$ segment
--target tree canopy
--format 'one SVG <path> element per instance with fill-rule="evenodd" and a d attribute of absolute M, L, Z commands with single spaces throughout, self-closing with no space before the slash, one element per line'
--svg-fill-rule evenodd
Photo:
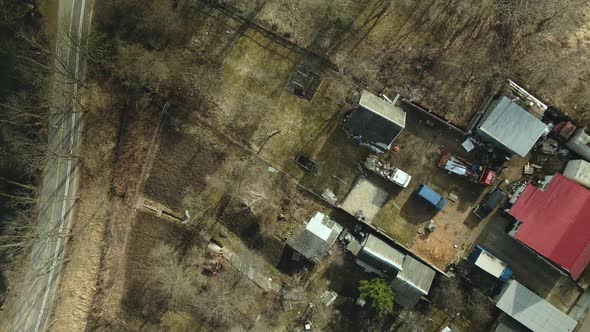
<path fill-rule="evenodd" d="M 392 290 L 382 278 L 376 278 L 371 280 L 364 280 L 360 281 L 359 288 L 360 296 L 368 302 L 370 309 L 380 316 L 383 316 L 392 312 L 393 310 L 393 303 L 394 295 Z"/>

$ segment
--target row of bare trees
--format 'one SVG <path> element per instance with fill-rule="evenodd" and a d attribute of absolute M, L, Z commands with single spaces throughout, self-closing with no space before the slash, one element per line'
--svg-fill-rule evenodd
<path fill-rule="evenodd" d="M 35 217 L 34 208 L 38 198 L 37 186 L 44 166 L 48 159 L 65 157 L 61 153 L 47 149 L 48 133 L 50 129 L 59 129 L 59 118 L 71 113 L 76 105 L 76 111 L 84 110 L 79 96 L 84 85 L 79 76 L 67 61 L 65 56 L 61 56 L 46 34 L 41 29 L 41 15 L 36 6 L 26 1 L 6 0 L 0 8 L 0 58 L 3 64 L 0 69 L 2 76 L 8 79 L 0 81 L 0 198 L 0 270 L 13 263 L 18 254 L 27 249 L 38 238 L 54 237 L 58 233 L 58 229 L 51 229 L 43 234 L 34 231 L 32 221 Z M 69 29 L 69 22 L 63 22 L 58 44 L 67 52 L 78 52 L 92 62 L 100 62 L 105 60 L 102 36 L 94 31 L 85 32 L 80 35 Z M 70 88 L 74 82 L 80 87 L 74 91 Z M 55 196 L 51 200 L 62 200 L 66 198 Z M 61 89 L 53 88 L 62 85 Z"/>

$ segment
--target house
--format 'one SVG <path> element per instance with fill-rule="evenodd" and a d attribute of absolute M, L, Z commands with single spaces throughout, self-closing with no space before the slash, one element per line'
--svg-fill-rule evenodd
<path fill-rule="evenodd" d="M 590 188 L 590 162 L 583 160 L 570 160 L 567 165 L 563 173 L 566 177 L 586 187 L 586 188 Z"/>
<path fill-rule="evenodd" d="M 479 137 L 495 146 L 499 149 L 511 155 L 526 156 L 531 149 L 538 140 L 547 130 L 547 126 L 541 121 L 521 107 L 515 102 L 507 97 L 503 96 L 491 102 L 476 128 L 476 133 Z"/>
<path fill-rule="evenodd" d="M 555 307 L 513 279 L 508 281 L 502 291 L 496 298 L 496 307 L 498 308 L 527 328 L 534 332 L 570 332 L 574 330 L 578 322 Z"/>
<path fill-rule="evenodd" d="M 363 91 L 357 108 L 351 114 L 344 125 L 345 131 L 361 145 L 366 147 L 377 153 L 382 153 L 388 151 L 392 146 L 393 141 L 399 136 L 404 129 L 406 124 L 406 113 L 400 108 L 389 102 L 367 91 Z"/>
<path fill-rule="evenodd" d="M 587 134 L 585 128 L 578 128 L 567 143 L 565 144 L 567 148 L 571 150 L 576 153 L 586 161 L 590 161 L 590 135 Z"/>
<path fill-rule="evenodd" d="M 431 286 L 436 272 L 429 267 L 410 256 L 408 254 L 404 260 L 401 272 L 399 272 L 391 284 L 391 286 L 395 294 L 394 301 L 403 307 L 410 308 L 414 307 L 422 297 L 427 295 Z"/>
<path fill-rule="evenodd" d="M 560 174 L 555 174 L 544 190 L 540 189 L 528 184 L 508 213 L 517 220 L 514 228 L 511 232 L 516 239 L 545 258 L 570 274 L 573 279 L 577 279 L 586 267 L 590 261 L 590 190 Z"/>
<path fill-rule="evenodd" d="M 356 258 L 355 262 L 362 267 L 368 272 L 376 274 L 383 278 L 393 278 L 398 272 L 402 270 L 405 256 L 403 253 L 397 250 L 386 243 L 373 234 L 369 234 L 360 243 L 355 240 L 351 241 L 348 245 L 347 248 Z"/>
<path fill-rule="evenodd" d="M 319 263 L 322 258 L 326 256 L 331 246 L 334 244 L 343 228 L 338 224 L 327 216 L 318 211 L 313 218 L 308 222 L 305 228 L 297 236 L 289 237 L 287 244 L 294 252 L 292 259 L 298 262 L 302 258 L 314 264 Z"/>

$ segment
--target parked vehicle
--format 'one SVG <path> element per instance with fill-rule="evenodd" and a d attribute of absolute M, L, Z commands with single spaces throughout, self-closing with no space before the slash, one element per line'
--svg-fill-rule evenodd
<path fill-rule="evenodd" d="M 475 215 L 482 220 L 486 218 L 503 202 L 506 197 L 506 194 L 500 190 L 501 189 L 496 188 L 486 195 L 480 203 L 475 209 L 474 212 Z"/>
<path fill-rule="evenodd" d="M 450 173 L 456 174 L 464 177 L 469 181 L 487 186 L 492 185 L 496 178 L 496 173 L 486 166 L 476 165 L 460 157 L 451 155 L 448 151 L 444 151 L 438 163 L 438 166 L 446 170 Z"/>
<path fill-rule="evenodd" d="M 489 252 L 480 246 L 476 245 L 469 256 L 469 260 L 472 264 L 476 266 L 502 281 L 508 281 L 512 275 L 512 270 L 508 267 L 506 263 L 497 258 Z"/>
<path fill-rule="evenodd" d="M 417 189 L 416 193 L 418 197 L 419 197 L 428 203 L 434 208 L 438 211 L 441 211 L 445 206 L 448 201 L 435 191 L 429 187 L 422 183 Z"/>
<path fill-rule="evenodd" d="M 412 177 L 410 175 L 396 167 L 393 166 L 374 155 L 369 155 L 364 163 L 365 168 L 399 186 L 405 189 L 409 184 Z"/>

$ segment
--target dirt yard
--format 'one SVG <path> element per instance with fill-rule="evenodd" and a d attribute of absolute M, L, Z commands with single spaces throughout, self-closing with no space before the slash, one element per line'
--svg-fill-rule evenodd
<path fill-rule="evenodd" d="M 427 116 L 407 108 L 407 127 L 396 142 L 401 146 L 400 152 L 393 154 L 389 157 L 390 162 L 412 176 L 411 184 L 405 189 L 389 189 L 395 197 L 385 205 L 373 220 L 372 225 L 378 228 L 398 242 L 429 262 L 444 270 L 449 263 L 460 256 L 464 245 L 469 246 L 481 229 L 471 210 L 484 195 L 484 187 L 470 182 L 456 175 L 451 175 L 436 166 L 443 150 L 470 158 L 461 146 L 463 136 L 437 123 L 433 128 L 426 124 Z M 450 193 L 455 193 L 458 197 L 457 203 L 449 200 L 443 211 L 436 213 L 413 193 L 422 182 L 447 198 Z M 431 219 L 438 226 L 433 234 L 418 235 L 418 230 L 426 226 Z"/>

